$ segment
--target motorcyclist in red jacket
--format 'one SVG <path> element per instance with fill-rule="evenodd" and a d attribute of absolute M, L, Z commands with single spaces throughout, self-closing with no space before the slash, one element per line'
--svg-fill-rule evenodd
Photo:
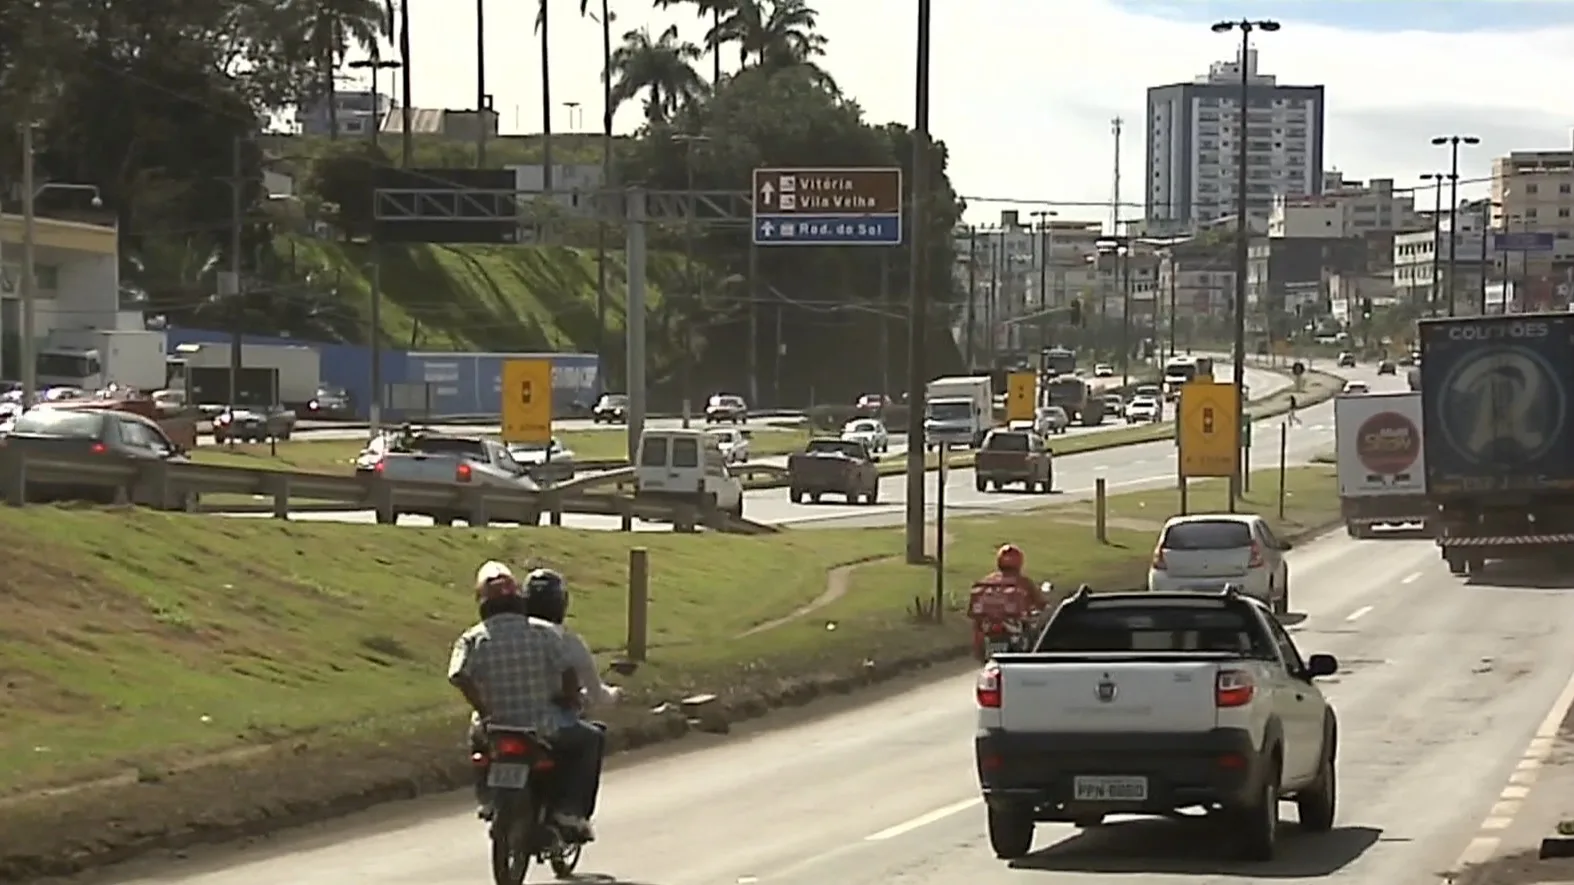
<path fill-rule="evenodd" d="M 986 639 L 991 625 L 1010 620 L 1027 622 L 1048 607 L 1048 599 L 1035 582 L 1026 576 L 1023 570 L 1025 559 L 1023 552 L 1014 544 L 1005 544 L 997 551 L 996 570 L 975 583 L 970 591 L 969 618 L 972 624 L 972 646 L 975 659 L 982 663 L 986 657 Z"/>

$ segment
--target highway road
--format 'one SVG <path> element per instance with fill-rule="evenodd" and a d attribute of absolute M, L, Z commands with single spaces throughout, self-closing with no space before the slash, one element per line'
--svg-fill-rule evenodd
<path fill-rule="evenodd" d="M 806 527 L 893 525 L 902 523 L 906 500 L 905 475 L 896 475 L 883 478 L 878 505 L 848 505 L 833 501 L 816 505 L 791 503 L 786 489 L 757 490 L 746 494 L 744 513 L 751 521 Z M 1070 456 L 1057 460 L 1056 481 L 1057 497 L 1091 493 L 1096 478 L 1103 475 L 1111 490 L 1152 485 L 1174 475 L 1174 442 L 1166 441 Z M 958 470 L 949 471 L 947 514 L 1026 509 L 1046 504 L 1046 496 L 1015 492 L 977 493 L 971 469 Z M 1332 445 L 1332 405 L 1310 410 L 1304 425 L 1292 435 L 1292 452 L 1306 459 Z M 1247 385 L 1253 397 L 1264 397 L 1288 385 L 1288 379 L 1280 374 L 1248 368 Z M 299 512 L 291 516 L 296 520 L 373 523 L 376 517 L 371 510 Z M 620 527 L 617 518 L 588 515 L 565 515 L 564 526 L 595 530 L 615 530 Z M 638 531 L 671 531 L 670 524 L 636 522 Z M 400 525 L 431 525 L 431 521 L 423 516 L 401 516 Z M 1126 425 L 1110 422 L 1099 428 L 1080 428 L 1079 433 L 1107 432 Z M 1253 452 L 1255 462 L 1266 463 L 1269 446 L 1261 446 Z M 1364 377 L 1378 389 L 1376 376 L 1370 371 L 1350 377 Z M 938 473 L 928 473 L 931 503 Z M 905 446 L 905 437 L 893 438 L 893 453 Z M 233 516 L 268 519 L 266 514 L 246 513 Z M 1324 413 L 1326 427 L 1313 423 Z"/>
<path fill-rule="evenodd" d="M 600 840 L 587 848 L 580 879 L 629 885 L 1017 885 L 1140 882 L 1144 885 L 1251 885 L 1313 880 L 1354 885 L 1434 885 L 1475 833 L 1574 667 L 1574 594 L 1486 578 L 1476 585 L 1448 575 L 1429 541 L 1357 541 L 1330 535 L 1292 551 L 1293 607 L 1306 618 L 1292 630 L 1303 653 L 1328 652 L 1341 658 L 1341 673 L 1321 683 L 1341 718 L 1339 809 L 1334 832 L 1312 836 L 1287 823 L 1279 860 L 1258 866 L 1219 861 L 1214 833 L 1200 822 L 1119 819 L 1085 833 L 1057 823 L 1038 826 L 1035 856 L 1010 866 L 989 851 L 973 768 L 972 677 L 951 677 L 805 724 L 695 743 L 695 749 L 616 767 L 607 773 L 597 821 Z M 282 839 L 124 885 L 467 885 L 488 880 L 485 835 L 460 794 L 352 820 L 308 837 Z M 532 882 L 549 881 L 550 873 L 532 871 Z"/>

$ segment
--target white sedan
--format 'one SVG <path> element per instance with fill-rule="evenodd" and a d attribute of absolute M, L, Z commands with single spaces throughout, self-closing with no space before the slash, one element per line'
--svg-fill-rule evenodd
<path fill-rule="evenodd" d="M 1033 430 L 1042 436 L 1065 433 L 1069 425 L 1069 419 L 1064 409 L 1058 406 L 1048 406 L 1037 409 Z"/>
<path fill-rule="evenodd" d="M 1343 389 L 1342 394 L 1347 396 L 1354 395 L 1362 395 L 1370 393 L 1370 387 L 1366 382 L 1357 380 L 1352 380 L 1347 382 Z"/>
<path fill-rule="evenodd" d="M 872 419 L 857 419 L 846 424 L 841 433 L 841 439 L 862 442 L 873 453 L 884 453 L 889 451 L 889 436 L 886 427 L 879 421 Z"/>
<path fill-rule="evenodd" d="M 1277 615 L 1289 612 L 1288 563 L 1285 554 L 1292 546 L 1277 537 L 1266 521 L 1257 515 L 1210 513 L 1171 517 L 1161 531 L 1148 577 L 1148 590 L 1162 592 L 1217 590 L 1225 584 L 1236 584 L 1245 593 L 1261 600 Z"/>
<path fill-rule="evenodd" d="M 750 456 L 750 444 L 748 431 L 736 428 L 719 428 L 708 431 L 708 435 L 715 439 L 722 453 L 726 463 L 732 464 L 748 463 Z"/>

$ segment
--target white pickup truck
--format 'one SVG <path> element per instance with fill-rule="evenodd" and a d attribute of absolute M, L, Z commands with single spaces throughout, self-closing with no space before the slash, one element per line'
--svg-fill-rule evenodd
<path fill-rule="evenodd" d="M 1241 859 L 1267 861 L 1275 854 L 1280 800 L 1295 801 L 1302 829 L 1325 833 L 1334 825 L 1338 718 L 1313 680 L 1337 672 L 1337 660 L 1321 653 L 1304 659 L 1288 634 L 1264 605 L 1230 587 L 1216 593 L 1125 592 L 1093 594 L 1084 587 L 1055 610 L 1032 652 L 996 655 L 978 676 L 975 752 L 991 843 L 998 856 L 1011 860 L 1029 854 L 1037 821 L 1058 821 L 1096 827 L 1107 814 L 1168 815 L 1191 807 L 1218 814 Z"/>
<path fill-rule="evenodd" d="M 529 492 L 539 491 L 540 487 L 529 475 L 529 469 L 515 460 L 502 442 L 491 438 L 435 435 L 419 435 L 409 442 L 406 451 L 387 451 L 370 467 L 378 477 L 386 480 L 421 482 L 459 486 L 466 485 L 484 486 Z M 395 523 L 400 512 L 428 516 L 437 524 L 451 525 L 466 518 L 467 513 L 452 511 L 430 512 L 403 510 L 390 514 Z M 387 515 L 380 512 L 379 519 Z"/>

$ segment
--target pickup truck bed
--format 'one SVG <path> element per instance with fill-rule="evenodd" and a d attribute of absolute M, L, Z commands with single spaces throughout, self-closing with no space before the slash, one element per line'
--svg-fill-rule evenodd
<path fill-rule="evenodd" d="M 805 451 L 792 454 L 788 459 L 789 496 L 792 503 L 801 503 L 806 497 L 816 504 L 825 493 L 842 494 L 850 504 L 862 499 L 865 504 L 878 503 L 880 478 L 878 468 L 864 444 L 856 440 L 833 440 L 811 440 Z"/>
<path fill-rule="evenodd" d="M 1289 797 L 1298 803 L 1303 828 L 1321 832 L 1332 827 L 1336 719 L 1311 679 L 1331 673 L 1338 663 L 1323 655 L 1304 662 L 1265 606 L 1232 590 L 1216 594 L 1143 592 L 1094 596 L 1082 591 L 1055 610 L 1033 653 L 997 655 L 982 671 L 978 683 L 979 718 L 975 746 L 978 777 L 988 806 L 991 843 L 1002 858 L 1020 857 L 1030 849 L 1036 821 L 1070 821 L 1086 827 L 1113 813 L 1165 815 L 1194 806 L 1221 815 L 1245 858 L 1267 860 L 1273 855 L 1280 801 Z"/>
<path fill-rule="evenodd" d="M 979 493 L 991 486 L 999 492 L 1008 484 L 1019 483 L 1029 492 L 1050 493 L 1053 485 L 1052 455 L 1036 436 L 1022 431 L 997 430 L 990 433 L 975 456 L 975 487 Z"/>

